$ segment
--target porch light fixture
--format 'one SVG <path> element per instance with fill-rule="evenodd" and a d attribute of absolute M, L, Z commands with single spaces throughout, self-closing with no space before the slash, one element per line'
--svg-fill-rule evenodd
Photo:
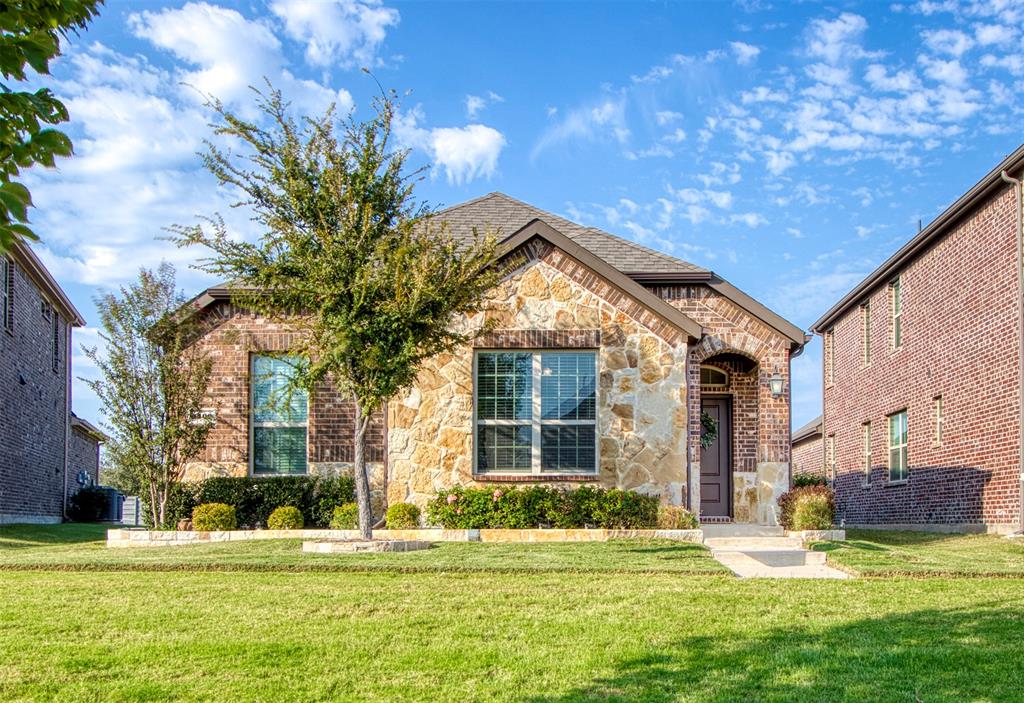
<path fill-rule="evenodd" d="M 773 398 L 777 398 L 783 395 L 784 391 L 784 378 L 776 371 L 768 380 L 769 387 Z"/>

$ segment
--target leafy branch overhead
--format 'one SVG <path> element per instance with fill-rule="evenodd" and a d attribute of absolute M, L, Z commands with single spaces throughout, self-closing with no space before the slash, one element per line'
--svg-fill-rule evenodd
<path fill-rule="evenodd" d="M 234 303 L 298 331 L 289 354 L 304 358 L 295 381 L 312 393 L 321 382 L 329 382 L 356 400 L 356 483 L 361 529 L 368 533 L 370 516 L 363 440 L 371 417 L 386 401 L 412 385 L 424 362 L 439 353 L 450 352 L 470 341 L 472 333 L 454 324 L 458 316 L 481 312 L 485 292 L 498 281 L 495 238 L 478 234 L 471 242 L 454 242 L 444 226 L 434 221 L 430 208 L 414 198 L 413 190 L 423 171 L 406 172 L 407 150 L 392 148 L 391 129 L 397 105 L 392 94 L 384 94 L 374 102 L 374 115 L 365 122 L 337 118 L 333 108 L 317 118 L 294 119 L 280 93 L 273 90 L 257 94 L 262 122 L 246 121 L 212 100 L 212 107 L 221 120 L 214 133 L 245 145 L 245 154 L 226 151 L 208 142 L 204 165 L 221 181 L 243 193 L 237 206 L 247 208 L 263 231 L 254 243 L 234 238 L 219 217 L 197 226 L 172 228 L 180 245 L 203 245 L 213 254 L 200 262 L 203 270 L 230 280 Z"/>
<path fill-rule="evenodd" d="M 66 122 L 69 118 L 66 106 L 47 88 L 30 91 L 17 91 L 11 84 L 30 81 L 33 74 L 48 75 L 50 61 L 60 54 L 60 39 L 83 28 L 96 16 L 102 0 L 22 0 L 0 3 L 0 151 L 0 253 L 10 249 L 16 239 L 38 239 L 28 226 L 28 210 L 33 204 L 29 190 L 16 180 L 22 169 L 38 164 L 51 168 L 55 166 L 55 157 L 72 155 L 72 143 L 65 134 L 48 126 Z"/>

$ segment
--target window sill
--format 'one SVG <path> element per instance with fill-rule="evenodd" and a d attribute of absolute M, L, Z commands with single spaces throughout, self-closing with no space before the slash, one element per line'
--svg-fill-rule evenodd
<path fill-rule="evenodd" d="M 591 482 L 599 480 L 599 476 L 595 474 L 502 474 L 476 473 L 472 475 L 474 481 L 489 483 L 503 482 L 510 483 L 539 483 L 562 482 Z"/>
<path fill-rule="evenodd" d="M 900 480 L 889 480 L 885 482 L 885 486 L 902 486 L 908 484 L 909 479 L 902 479 Z"/>

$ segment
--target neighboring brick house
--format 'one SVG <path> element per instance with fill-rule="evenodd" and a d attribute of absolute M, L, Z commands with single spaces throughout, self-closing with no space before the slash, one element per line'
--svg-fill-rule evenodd
<path fill-rule="evenodd" d="M 471 236 L 473 228 L 497 232 L 512 272 L 488 295 L 488 312 L 455 321 L 463 331 L 479 330 L 488 318 L 496 326 L 469 348 L 431 360 L 409 392 L 391 402 L 374 426 L 371 456 L 377 510 L 383 502 L 410 501 L 422 505 L 440 490 L 457 485 L 508 483 L 595 484 L 643 491 L 722 520 L 775 523 L 777 496 L 790 486 L 790 359 L 805 343 L 804 333 L 708 270 L 540 210 L 497 192 L 437 213 L 457 239 Z M 289 350 L 295 333 L 232 306 L 229 289 L 215 286 L 193 301 L 205 329 L 197 342 L 210 351 L 215 365 L 208 409 L 216 418 L 204 457 L 189 467 L 188 479 L 220 474 L 265 476 L 346 471 L 352 467 L 352 404 L 330 388 L 316 389 L 311 399 L 294 395 L 290 409 L 271 409 L 264 399 L 287 380 L 288 362 L 266 355 Z M 701 452 L 701 411 L 715 418 L 719 434 L 708 450 Z"/>
<path fill-rule="evenodd" d="M 71 456 L 70 391 L 71 387 L 70 354 L 72 327 L 84 325 L 84 320 L 47 270 L 27 245 L 16 243 L 7 255 L 0 254 L 0 523 L 23 522 L 61 522 L 65 512 L 67 478 Z"/>
<path fill-rule="evenodd" d="M 92 486 L 99 484 L 100 446 L 107 439 L 105 434 L 89 422 L 71 413 L 71 434 L 70 457 L 67 475 L 67 495 L 71 496 L 83 487 Z"/>
<path fill-rule="evenodd" d="M 793 432 L 791 444 L 792 450 L 792 470 L 793 476 L 808 475 L 824 476 L 824 448 L 822 430 L 822 417 L 818 416 L 800 428 Z"/>
<path fill-rule="evenodd" d="M 1021 527 L 1022 455 L 1021 395 L 1024 391 L 1022 331 L 1019 188 L 1003 180 L 1001 173 L 1019 179 L 1024 169 L 1024 150 L 1020 147 L 829 310 L 812 328 L 824 338 L 824 402 L 823 425 L 826 474 L 834 480 L 839 518 L 849 525 L 919 526 L 940 529 L 1010 531 Z"/>

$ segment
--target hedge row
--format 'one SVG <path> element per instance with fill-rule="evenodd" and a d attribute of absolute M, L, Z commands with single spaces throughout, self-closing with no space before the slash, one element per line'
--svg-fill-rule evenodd
<path fill-rule="evenodd" d="M 502 487 L 458 488 L 441 492 L 427 505 L 427 522 L 448 529 L 485 529 L 496 528 L 519 529 L 552 527 L 566 528 L 644 529 L 657 527 L 659 498 L 616 489 L 610 490 L 585 486 L 572 490 L 561 490 L 544 486 L 522 488 Z"/>
<path fill-rule="evenodd" d="M 329 526 L 335 507 L 355 501 L 353 480 L 349 477 L 337 478 L 297 476 L 265 478 L 241 477 L 213 477 L 200 482 L 177 484 L 169 499 L 166 528 L 173 528 L 180 520 L 190 518 L 194 508 L 202 504 L 219 503 L 231 506 L 235 509 L 238 525 L 243 528 L 264 528 L 272 512 L 281 506 L 292 506 L 300 510 L 307 525 L 325 528 Z"/>

